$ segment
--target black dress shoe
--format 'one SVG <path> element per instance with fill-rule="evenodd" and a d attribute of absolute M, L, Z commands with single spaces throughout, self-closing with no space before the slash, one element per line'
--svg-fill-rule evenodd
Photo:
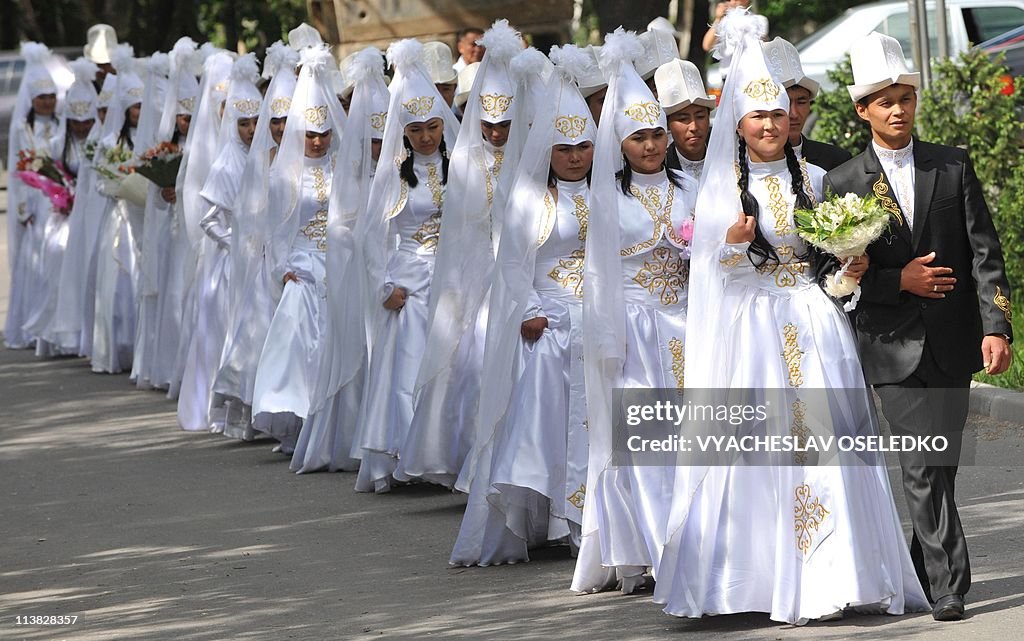
<path fill-rule="evenodd" d="M 941 597 L 936 601 L 933 610 L 933 618 L 937 621 L 957 621 L 962 619 L 964 614 L 964 600 L 962 595 L 956 594 L 950 594 Z"/>

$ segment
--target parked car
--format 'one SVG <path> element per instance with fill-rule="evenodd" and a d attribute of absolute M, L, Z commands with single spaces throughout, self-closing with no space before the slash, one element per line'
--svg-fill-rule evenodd
<path fill-rule="evenodd" d="M 853 44 L 874 31 L 881 32 L 898 40 L 908 58 L 907 63 L 913 69 L 908 9 L 906 0 L 889 0 L 852 7 L 795 45 L 799 52 L 804 72 L 827 89 L 832 86 L 827 77 L 827 72 L 841 62 Z M 974 43 L 980 43 L 1024 24 L 1024 0 L 946 0 L 949 55 L 956 55 L 964 51 Z M 938 46 L 935 25 L 934 3 L 929 2 L 926 6 L 929 29 L 930 50 L 933 56 L 937 53 Z M 708 68 L 707 81 L 709 89 L 722 87 L 720 68 L 716 65 Z"/>
<path fill-rule="evenodd" d="M 1005 56 L 1004 61 L 1013 77 L 1024 76 L 1024 23 L 1022 25 L 1005 33 L 981 43 L 976 46 L 993 57 L 1001 53 Z"/>

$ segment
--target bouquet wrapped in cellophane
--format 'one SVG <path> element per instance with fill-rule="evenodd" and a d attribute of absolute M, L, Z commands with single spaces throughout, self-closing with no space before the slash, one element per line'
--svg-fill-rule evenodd
<path fill-rule="evenodd" d="M 111 198 L 120 198 L 140 207 L 145 206 L 148 182 L 140 175 L 135 175 L 135 168 L 132 162 L 134 155 L 131 149 L 119 145 L 113 147 L 105 148 L 101 146 L 95 153 L 93 161 L 94 168 L 101 178 L 100 191 Z"/>
<path fill-rule="evenodd" d="M 15 175 L 27 185 L 42 192 L 49 200 L 55 210 L 65 215 L 70 214 L 74 201 L 74 179 L 60 161 L 52 158 L 45 153 L 28 150 L 19 150 Z"/>
<path fill-rule="evenodd" d="M 860 287 L 857 280 L 847 274 L 847 270 L 855 258 L 864 254 L 868 245 L 878 239 L 889 224 L 890 216 L 874 196 L 860 197 L 851 192 L 842 197 L 834 197 L 818 204 L 812 209 L 802 209 L 794 211 L 794 220 L 797 233 L 805 242 L 839 259 L 842 263 L 841 269 L 826 278 L 824 289 L 831 297 L 840 298 L 852 295 L 852 299 L 843 305 L 846 311 L 853 311 L 860 298 Z"/>
<path fill-rule="evenodd" d="M 182 154 L 180 147 L 172 142 L 162 142 L 143 153 L 135 164 L 135 171 L 161 188 L 174 187 L 181 162 Z"/>

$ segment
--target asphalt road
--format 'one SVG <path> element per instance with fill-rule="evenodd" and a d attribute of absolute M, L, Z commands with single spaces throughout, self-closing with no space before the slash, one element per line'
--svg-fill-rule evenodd
<path fill-rule="evenodd" d="M 354 474 L 293 475 L 268 441 L 243 445 L 215 435 L 184 433 L 175 426 L 174 406 L 159 393 L 136 391 L 124 376 L 96 375 L 79 359 L 39 361 L 29 352 L 0 351 L 0 640 L 224 640 L 457 639 L 474 640 L 583 639 L 854 640 L 890 639 L 1011 641 L 1024 632 L 1024 427 L 973 418 L 969 429 L 978 436 L 977 465 L 962 468 L 957 487 L 975 570 L 966 621 L 936 624 L 928 614 L 899 617 L 852 615 L 840 622 L 795 627 L 773 623 L 764 615 L 737 615 L 683 621 L 662 614 L 646 594 L 574 596 L 568 589 L 573 563 L 564 547 L 541 550 L 529 564 L 487 568 L 448 568 L 447 560 L 460 520 L 465 498 L 428 487 L 410 487 L 379 496 L 352 493 Z M 78 616 L 71 625 L 18 625 L 17 616 Z M 7 259 L 0 255 L 0 312 L 6 312 Z"/>

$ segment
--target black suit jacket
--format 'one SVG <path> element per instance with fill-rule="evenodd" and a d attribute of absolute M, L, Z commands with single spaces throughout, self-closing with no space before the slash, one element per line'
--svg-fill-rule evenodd
<path fill-rule="evenodd" d="M 817 166 L 829 172 L 852 158 L 850 153 L 843 149 L 834 145 L 813 140 L 803 137 L 801 147 L 802 155 L 809 163 Z"/>
<path fill-rule="evenodd" d="M 870 384 L 898 383 L 913 373 L 920 361 L 925 341 L 943 374 L 959 378 L 982 369 L 981 342 L 985 334 L 1005 334 L 1012 337 L 1009 301 L 1010 294 L 999 240 L 980 185 L 966 150 L 922 142 L 914 139 L 915 187 L 913 231 L 907 226 L 880 163 L 872 147 L 824 176 L 825 191 L 840 195 L 852 192 L 862 196 L 874 193 L 891 214 L 890 228 L 867 249 L 871 264 L 861 282 L 863 295 L 853 316 L 866 375 Z M 900 290 L 901 269 L 912 259 L 934 251 L 937 255 L 931 266 L 952 267 L 956 287 L 942 299 L 922 298 Z"/>

